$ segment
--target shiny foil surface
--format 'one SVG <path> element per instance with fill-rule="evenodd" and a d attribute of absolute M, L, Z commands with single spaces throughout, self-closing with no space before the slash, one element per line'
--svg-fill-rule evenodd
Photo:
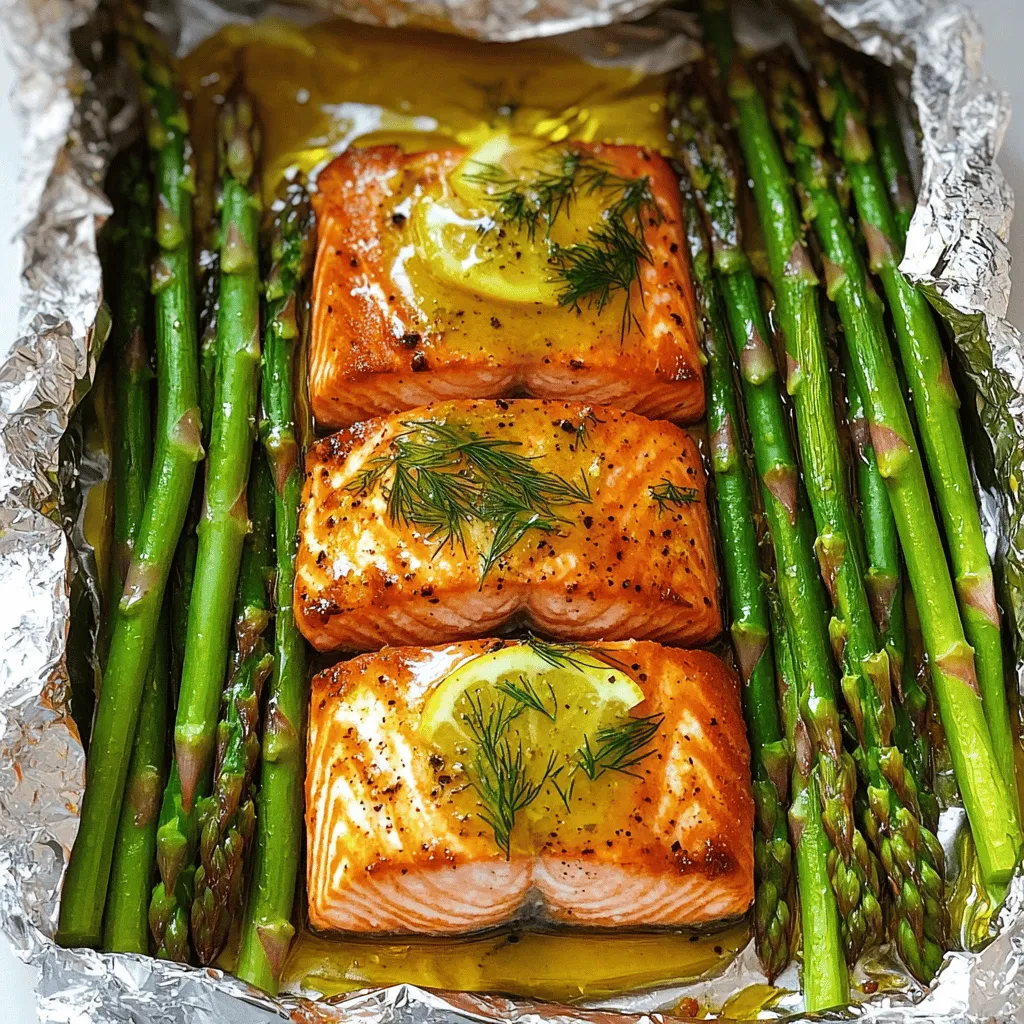
<path fill-rule="evenodd" d="M 20 148 L 19 237 L 24 250 L 17 335 L 0 353 L 0 922 L 22 957 L 40 968 L 39 1007 L 44 1022 L 233 1022 L 281 1019 L 369 1024 L 458 1024 L 489 1021 L 592 1022 L 667 1020 L 686 996 L 718 1011 L 739 991 L 764 982 L 750 946 L 718 976 L 681 988 L 628 995 L 591 1008 L 539 1005 L 488 996 L 432 993 L 403 985 L 317 1002 L 295 994 L 273 1001 L 216 970 L 191 969 L 147 958 L 64 950 L 53 944 L 60 880 L 76 830 L 85 764 L 81 743 L 68 711 L 67 638 L 72 594 L 92 594 L 96 555 L 83 540 L 80 491 L 106 471 L 67 430 L 72 410 L 92 385 L 105 332 L 97 235 L 110 208 L 100 186 L 111 154 L 133 118 L 122 70 L 105 62 L 103 23 L 91 0 L 0 0 L 16 82 Z M 1024 686 L 1024 516 L 1018 491 L 1024 476 L 1024 354 L 1017 331 L 1004 319 L 1010 283 L 1007 237 L 1014 199 L 995 161 L 1009 115 L 1007 100 L 984 79 L 978 25 L 964 6 L 936 0 L 797 0 L 837 38 L 896 69 L 923 129 L 922 186 L 902 268 L 925 288 L 952 327 L 967 390 L 992 453 L 978 460 L 981 506 L 1015 648 L 1018 680 Z M 319 0 L 316 8 L 374 24 L 426 26 L 499 41 L 581 30 L 568 45 L 597 59 L 614 51 L 643 66 L 663 70 L 692 56 L 686 17 L 666 11 L 641 25 L 602 26 L 646 15 L 660 4 L 652 0 Z M 951 953 L 927 994 L 905 979 L 887 959 L 860 968 L 892 982 L 850 1011 L 869 1021 L 1012 1021 L 1024 1017 L 1024 877 L 1017 876 L 1000 917 L 998 938 L 980 955 Z M 171 0 L 160 7 L 160 21 L 188 50 L 226 22 L 260 16 L 270 5 L 243 0 L 221 7 L 208 0 Z M 765 2 L 742 6 L 741 42 L 766 48 L 779 40 L 780 11 Z M 799 996 L 790 994 L 764 1015 L 800 1014 Z M 963 816 L 946 811 L 941 834 L 949 846 Z M 316 9 L 273 7 L 275 13 L 301 20 L 317 17 Z M 793 966 L 779 983 L 792 991 L 799 986 Z"/>

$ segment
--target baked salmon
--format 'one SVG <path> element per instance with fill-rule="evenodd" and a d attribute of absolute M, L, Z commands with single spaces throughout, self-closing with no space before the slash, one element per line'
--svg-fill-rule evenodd
<path fill-rule="evenodd" d="M 677 180 L 667 162 L 655 152 L 639 147 L 573 143 L 528 154 L 507 174 L 483 152 L 477 157 L 458 147 L 407 155 L 394 145 L 349 150 L 320 172 L 315 197 L 318 239 L 314 278 L 309 380 L 313 412 L 320 427 L 337 428 L 368 418 L 444 400 L 524 395 L 619 406 L 655 417 L 690 423 L 703 415 L 704 399 L 694 295 L 686 257 Z"/>
<path fill-rule="evenodd" d="M 749 753 L 736 679 L 715 656 L 705 652 L 667 648 L 648 642 L 542 647 L 538 657 L 527 642 L 486 640 L 432 648 L 389 648 L 352 659 L 317 675 L 312 686 L 306 784 L 309 920 L 314 928 L 356 933 L 417 933 L 452 935 L 493 927 L 523 917 L 590 927 L 695 926 L 744 914 L 753 900 L 753 806 L 748 765 Z M 437 709 L 458 676 L 491 679 L 495 670 L 479 666 L 522 647 L 527 659 L 518 682 L 543 698 L 514 717 L 503 702 L 508 746 L 531 800 L 519 799 L 508 834 L 500 837 L 475 732 L 461 745 L 438 740 Z M 602 669 L 596 684 L 633 687 L 639 701 L 603 730 L 590 730 L 577 708 L 592 683 L 573 672 L 589 663 Z M 468 715 L 478 706 L 489 714 L 496 706 L 484 683 L 458 682 Z M 643 735 L 617 766 L 601 752 L 622 729 Z M 578 713 L 559 735 L 558 715 Z M 542 734 L 539 751 L 521 737 Z M 608 771 L 589 768 L 595 756 Z M 557 669 L 542 679 L 545 663 Z"/>
<path fill-rule="evenodd" d="M 518 622 L 558 639 L 651 639 L 680 644 L 703 644 L 721 632 L 717 577 L 700 454 L 688 432 L 677 426 L 612 408 L 525 399 L 445 403 L 359 424 L 315 443 L 308 452 L 295 586 L 295 612 L 301 631 L 318 650 L 372 650 L 383 646 L 455 641 L 488 635 Z"/>

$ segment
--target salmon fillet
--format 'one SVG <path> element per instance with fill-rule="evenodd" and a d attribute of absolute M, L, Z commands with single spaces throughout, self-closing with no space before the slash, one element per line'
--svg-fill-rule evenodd
<path fill-rule="evenodd" d="M 434 275 L 412 228 L 410 206 L 423 197 L 445 194 L 448 176 L 467 153 L 456 148 L 407 155 L 393 145 L 346 151 L 320 173 L 313 199 L 317 214 L 318 240 L 313 289 L 310 390 L 313 412 L 320 427 L 339 428 L 367 418 L 449 399 L 502 397 L 515 394 L 619 406 L 654 417 L 689 423 L 703 416 L 704 396 L 693 288 L 685 255 L 678 185 L 674 173 L 661 155 L 644 148 L 573 143 L 573 148 L 626 179 L 648 178 L 659 216 L 650 216 L 644 234 L 651 258 L 642 262 L 629 299 L 634 319 L 624 331 L 618 298 L 601 311 L 585 303 L 579 308 L 500 300 L 470 291 Z"/>
<path fill-rule="evenodd" d="M 525 915 L 549 921 L 592 927 L 684 926 L 716 921 L 745 913 L 753 900 L 753 809 L 749 773 L 749 751 L 735 677 L 710 653 L 666 648 L 645 641 L 594 645 L 589 649 L 627 674 L 641 687 L 645 700 L 629 714 L 660 719 L 648 753 L 629 775 L 616 773 L 601 794 L 596 816 L 585 822 L 564 814 L 558 794 L 550 786 L 537 797 L 538 814 L 554 815 L 559 824 L 542 838 L 512 844 L 508 857 L 498 846 L 458 763 L 447 762 L 418 731 L 419 716 L 429 695 L 454 669 L 473 658 L 513 642 L 487 640 L 442 647 L 386 649 L 339 664 L 313 679 L 306 784 L 309 918 L 313 928 L 353 932 L 459 934 L 496 926 Z"/>
<path fill-rule="evenodd" d="M 703 644 L 721 632 L 716 571 L 700 453 L 688 433 L 679 427 L 619 410 L 569 402 L 499 401 L 446 403 L 360 424 L 319 441 L 308 451 L 295 588 L 295 613 L 302 633 L 319 650 L 373 650 L 382 646 L 454 641 L 489 635 L 511 622 L 523 622 L 557 639 L 651 639 L 682 644 Z M 408 498 L 414 489 L 444 491 L 437 501 Z M 416 466 L 427 456 L 448 461 L 433 473 Z M 447 520 L 451 489 L 459 508 Z"/>

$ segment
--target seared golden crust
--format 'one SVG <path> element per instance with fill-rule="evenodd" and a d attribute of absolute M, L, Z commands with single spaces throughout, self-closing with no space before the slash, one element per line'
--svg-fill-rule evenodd
<path fill-rule="evenodd" d="M 631 713 L 638 717 L 663 714 L 652 754 L 637 767 L 638 778 L 626 778 L 597 825 L 566 827 L 531 851 L 515 850 L 508 860 L 495 845 L 490 827 L 475 814 L 457 816 L 447 787 L 452 785 L 417 732 L 419 712 L 433 687 L 465 661 L 506 642 L 487 640 L 429 649 L 388 649 L 344 662 L 318 675 L 313 684 L 307 771 L 308 886 L 310 922 L 316 928 L 358 932 L 457 934 L 498 925 L 540 902 L 545 919 L 597 927 L 680 926 L 743 915 L 753 899 L 753 804 L 750 791 L 749 752 L 735 677 L 713 655 L 632 642 L 594 646 L 639 683 L 647 698 Z"/>
<path fill-rule="evenodd" d="M 319 649 L 371 650 L 386 644 L 416 644 L 461 640 L 492 633 L 511 620 L 522 619 L 557 639 L 653 639 L 673 643 L 702 644 L 720 633 L 716 570 L 706 504 L 704 472 L 696 445 L 683 429 L 615 409 L 593 408 L 575 402 L 500 401 L 452 402 L 360 424 L 317 443 L 308 453 L 294 607 L 302 633 Z M 481 578 L 481 554 L 491 536 L 482 530 L 468 536 L 465 551 L 458 543 L 440 548 L 427 529 L 391 521 L 384 487 L 356 491 L 358 474 L 414 422 L 448 423 L 512 443 L 539 468 L 569 481 L 585 481 L 591 500 L 558 508 L 565 522 L 552 532 L 531 529 Z M 693 499 L 684 503 L 659 502 L 651 491 L 668 485 L 688 490 Z"/>
<path fill-rule="evenodd" d="M 624 177 L 647 177 L 663 219 L 649 224 L 645 234 L 653 259 L 641 267 L 642 298 L 632 300 L 638 320 L 623 336 L 617 308 L 600 315 L 588 309 L 518 307 L 462 291 L 446 292 L 414 303 L 394 273 L 409 237 L 408 217 L 395 207 L 412 189 L 435 190 L 465 155 L 458 147 L 409 155 L 392 145 L 349 150 L 321 171 L 314 200 L 318 221 L 310 365 L 310 388 L 313 411 L 321 427 L 343 427 L 359 420 L 445 400 L 528 394 L 617 406 L 679 422 L 693 422 L 704 413 L 704 398 L 693 289 L 686 260 L 676 176 L 661 155 L 639 147 L 575 144 Z"/>

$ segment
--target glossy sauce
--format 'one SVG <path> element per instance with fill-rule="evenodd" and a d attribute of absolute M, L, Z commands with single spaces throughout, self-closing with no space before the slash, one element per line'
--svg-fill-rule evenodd
<path fill-rule="evenodd" d="M 182 73 L 193 98 L 190 110 L 199 184 L 196 224 L 201 231 L 212 213 L 215 103 L 239 68 L 257 102 L 263 122 L 263 194 L 268 207 L 283 173 L 294 166 L 315 173 L 357 139 L 360 145 L 397 143 L 407 151 L 450 146 L 473 148 L 499 128 L 552 142 L 575 140 L 665 148 L 662 111 L 664 79 L 619 68 L 596 68 L 547 43 L 483 44 L 438 34 L 375 30 L 336 20 L 301 29 L 283 21 L 267 20 L 251 26 L 229 26 L 210 38 L 182 62 Z M 322 938 L 301 927 L 286 966 L 284 983 L 331 995 L 371 985 L 406 983 L 452 990 L 495 992 L 562 1001 L 604 998 L 635 989 L 689 981 L 718 971 L 748 943 L 749 925 L 745 922 L 719 931 L 646 933 L 503 930 L 461 940 L 373 941 Z M 229 947 L 220 965 L 230 970 L 235 952 Z"/>

